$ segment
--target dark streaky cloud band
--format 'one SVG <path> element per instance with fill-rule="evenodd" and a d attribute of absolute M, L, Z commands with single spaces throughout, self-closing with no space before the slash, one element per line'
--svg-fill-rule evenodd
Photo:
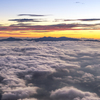
<path fill-rule="evenodd" d="M 97 18 L 93 18 L 91 19 L 79 19 L 77 20 L 84 21 L 96 21 L 100 20 L 100 18 L 96 19 Z"/>
<path fill-rule="evenodd" d="M 64 30 L 83 30 L 86 29 L 84 30 L 88 29 L 92 29 L 93 31 L 94 27 L 98 26 L 95 24 L 62 24 L 48 25 L 37 25 L 25 24 L 21 23 L 19 24 L 13 24 L 9 26 L 1 26 L 0 29 L 1 30 L 9 31 L 14 30 L 46 30 L 51 31 Z"/>
<path fill-rule="evenodd" d="M 100 18 L 91 18 L 87 19 L 61 19 L 64 21 L 99 21 L 100 19 Z M 61 21 L 59 20 L 55 19 L 58 21 Z"/>
<path fill-rule="evenodd" d="M 43 15 L 31 14 L 20 14 L 17 16 L 29 16 L 40 17 L 46 16 L 48 15 Z"/>
<path fill-rule="evenodd" d="M 7 21 L 11 21 L 24 22 L 43 22 L 41 20 L 35 19 L 11 19 Z"/>

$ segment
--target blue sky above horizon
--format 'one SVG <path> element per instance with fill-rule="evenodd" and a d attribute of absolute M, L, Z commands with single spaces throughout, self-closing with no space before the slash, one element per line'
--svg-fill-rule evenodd
<path fill-rule="evenodd" d="M 16 15 L 21 14 L 37 14 L 50 15 L 50 17 L 59 18 L 73 19 L 88 18 L 100 18 L 99 10 L 100 8 L 99 3 L 100 5 L 100 0 L 78 0 L 80 1 L 76 0 L 0 0 L 0 18 L 1 16 L 0 21 L 2 17 L 2 20 L 7 20 L 11 18 L 15 18 L 19 17 Z"/>

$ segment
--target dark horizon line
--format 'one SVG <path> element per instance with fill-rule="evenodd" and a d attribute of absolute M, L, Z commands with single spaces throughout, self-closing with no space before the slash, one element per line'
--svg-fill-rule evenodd
<path fill-rule="evenodd" d="M 48 37 L 44 36 L 46 37 L 34 38 L 25 37 L 27 38 L 22 37 L 24 38 L 14 37 L 9 37 L 2 39 L 0 39 L 0 41 L 25 41 L 23 40 L 30 41 L 37 41 L 35 42 L 42 41 L 91 41 L 100 42 L 100 39 L 84 38 L 78 38 L 64 37 L 65 36 L 59 37 Z"/>

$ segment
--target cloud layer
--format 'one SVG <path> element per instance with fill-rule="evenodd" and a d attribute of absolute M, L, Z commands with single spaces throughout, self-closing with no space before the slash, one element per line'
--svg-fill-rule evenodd
<path fill-rule="evenodd" d="M 23 30 L 27 31 L 32 30 L 30 31 L 35 31 L 39 32 L 39 30 L 46 31 L 57 31 L 72 30 L 99 30 L 99 26 L 98 28 L 99 24 L 96 25 L 96 24 L 91 25 L 93 24 L 62 24 L 48 25 L 31 25 L 30 23 L 28 24 L 18 23 L 20 24 L 13 24 L 10 26 L 0 26 L 0 30 L 3 31 L 23 31 Z M 30 19 L 15 19 L 10 21 L 26 22 L 31 22 L 29 21 L 38 22 L 42 22 L 42 21 Z"/>
<path fill-rule="evenodd" d="M 100 100 L 99 95 L 100 97 L 100 84 L 99 86 L 100 80 L 100 46 L 98 42 L 80 41 L 62 41 L 54 42 L 46 41 L 42 42 L 24 41 L 5 42 L 7 41 L 4 42 L 0 42 L 0 48 L 1 46 L 0 53 L 0 96 L 1 100 L 9 100 L 7 99 L 14 100 L 58 100 L 56 99 L 61 100 L 73 100 Z"/>
<path fill-rule="evenodd" d="M 69 100 L 93 100 L 91 99 L 95 98 L 95 100 L 97 99 L 100 100 L 95 93 L 85 92 L 84 92 L 73 87 L 63 87 L 65 88 L 58 89 L 54 91 L 51 92 L 51 98 L 54 98 L 54 100 L 63 100 L 61 99 L 66 100 L 66 99 Z"/>

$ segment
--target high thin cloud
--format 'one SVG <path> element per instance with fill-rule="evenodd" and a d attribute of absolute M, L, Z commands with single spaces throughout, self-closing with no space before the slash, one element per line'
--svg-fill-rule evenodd
<path fill-rule="evenodd" d="M 65 21 L 74 21 L 72 22 L 77 21 L 100 21 L 100 18 L 91 18 L 87 19 L 55 19 L 54 22 L 58 22 Z"/>
<path fill-rule="evenodd" d="M 10 30 L 37 30 L 35 31 L 39 30 L 50 31 L 65 30 L 99 30 L 100 28 L 97 26 L 100 25 L 100 24 L 95 24 L 97 23 L 93 24 L 81 24 L 83 23 L 76 24 L 75 22 L 77 21 L 84 22 L 82 21 L 87 22 L 96 21 L 100 21 L 100 18 L 96 18 L 82 19 L 56 19 L 51 22 L 59 22 L 59 24 L 45 25 L 39 25 L 39 22 L 49 22 L 49 20 L 45 19 L 33 19 L 23 18 L 21 19 L 10 19 L 7 21 L 13 21 L 19 23 L 17 24 L 13 24 L 7 27 L 0 26 L 1 31 L 2 30 L 5 30 L 5 32 L 8 28 L 8 32 Z M 43 15 L 36 15 L 32 14 L 34 15 L 28 14 L 20 14 L 20 16 L 28 15 L 33 16 L 45 16 Z M 73 23 L 69 24 L 63 23 L 62 25 L 62 22 L 66 22 L 67 21 L 72 21 Z M 34 23 L 35 23 L 35 25 L 31 25 Z M 36 24 L 37 22 L 37 26 Z"/>
<path fill-rule="evenodd" d="M 48 15 L 44 15 L 32 14 L 20 14 L 17 16 L 28 16 L 39 17 L 47 16 Z"/>
<path fill-rule="evenodd" d="M 98 19 L 94 18 L 91 19 L 79 19 L 77 20 L 84 21 L 100 21 L 99 17 Z"/>
<path fill-rule="evenodd" d="M 22 22 L 43 22 L 37 19 L 9 19 L 9 21 L 13 21 Z"/>
<path fill-rule="evenodd" d="M 84 4 L 84 3 L 77 1 L 74 3 L 79 4 Z"/>
<path fill-rule="evenodd" d="M 77 2 L 74 3 L 81 3 L 77 1 Z"/>

